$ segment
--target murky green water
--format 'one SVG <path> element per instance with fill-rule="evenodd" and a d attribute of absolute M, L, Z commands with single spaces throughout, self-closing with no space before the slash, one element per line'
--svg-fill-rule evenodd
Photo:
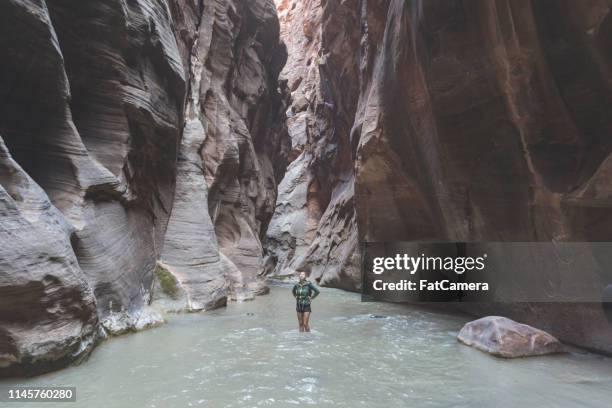
<path fill-rule="evenodd" d="M 288 287 L 272 287 L 271 295 L 206 314 L 170 315 L 168 324 L 160 328 L 117 338 L 102 344 L 87 362 L 79 366 L 18 383 L 37 385 L 77 386 L 78 402 L 62 404 L 52 403 L 37 404 L 45 407 L 214 407 L 287 407 L 311 404 L 320 407 L 584 407 L 612 407 L 612 360 L 591 354 L 543 357 L 517 360 L 499 360 L 457 343 L 455 335 L 465 321 L 462 317 L 443 315 L 392 304 L 361 303 L 358 295 L 325 288 L 313 305 L 312 334 L 297 333 L 293 300 Z M 36 404 L 3 404 L 7 407 L 32 407 Z M 17 382 L 2 382 L 0 386 L 8 386 Z M 387 318 L 375 318 L 371 315 L 383 315 Z"/>

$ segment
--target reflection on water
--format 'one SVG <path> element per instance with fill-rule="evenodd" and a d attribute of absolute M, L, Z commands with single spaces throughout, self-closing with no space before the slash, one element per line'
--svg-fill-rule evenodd
<path fill-rule="evenodd" d="M 314 302 L 310 333 L 298 334 L 292 295 L 288 287 L 274 286 L 270 295 L 206 314 L 170 315 L 168 324 L 159 328 L 110 340 L 102 344 L 87 362 L 79 366 L 26 381 L 29 385 L 77 386 L 77 403 L 41 404 L 46 407 L 274 407 L 310 404 L 320 407 L 509 407 L 523 406 L 544 407 L 608 407 L 612 400 L 612 360 L 589 354 L 545 357 L 516 360 L 500 360 L 457 343 L 455 335 L 465 321 L 463 317 L 443 315 L 393 304 L 361 303 L 358 295 L 325 288 Z M 18 382 L 3 382 L 4 387 Z"/>

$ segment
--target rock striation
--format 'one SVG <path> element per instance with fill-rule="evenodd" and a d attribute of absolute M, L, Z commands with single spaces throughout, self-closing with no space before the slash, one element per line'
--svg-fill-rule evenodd
<path fill-rule="evenodd" d="M 81 270 L 70 242 L 73 228 L 60 211 L 52 205 L 45 193 L 11 157 L 5 144 L 0 137 L 0 238 L 3 242 L 0 246 L 0 323 L 0 374 L 6 369 L 15 374 L 25 374 L 25 366 L 36 365 L 49 369 L 83 357 L 92 347 L 97 337 L 98 317 L 96 310 L 96 299 Z"/>
<path fill-rule="evenodd" d="M 50 370 L 86 356 L 100 338 L 161 323 L 161 311 L 203 311 L 266 292 L 263 276 L 305 270 L 321 284 L 359 291 L 360 241 L 610 241 L 612 86 L 610 82 L 612 27 L 609 0 L 572 1 L 568 0 L 411 0 L 159 0 L 5 0 L 0 3 L 0 215 L 0 375 L 25 375 Z M 476 314 L 501 313 L 547 330 L 564 341 L 610 352 L 612 329 L 600 304 L 559 305 L 490 305 Z"/>
<path fill-rule="evenodd" d="M 509 241 L 610 241 L 610 181 L 612 113 L 610 73 L 612 66 L 612 21 L 609 0 L 582 2 L 545 0 L 457 1 L 351 0 L 303 1 L 277 0 L 282 36 L 289 46 L 289 61 L 281 76 L 287 80 L 293 93 L 287 121 L 294 151 L 286 178 L 279 185 L 279 199 L 268 233 L 269 270 L 278 275 L 296 269 L 307 269 L 321 284 L 359 290 L 357 241 L 441 241 L 464 242 Z M 562 340 L 610 352 L 612 329 L 600 304 L 563 305 L 550 303 L 533 305 L 492 305 L 472 311 L 479 314 L 502 313 L 550 331 Z M 554 281 L 555 275 L 539 277 Z"/>
<path fill-rule="evenodd" d="M 153 299 L 165 299 L 160 279 L 175 278 L 183 293 L 182 301 L 159 303 L 171 310 L 201 310 L 220 306 L 229 298 L 247 298 L 264 291 L 261 237 L 274 209 L 276 180 L 281 178 L 289 148 L 283 121 L 276 120 L 285 109 L 283 92 L 277 88 L 277 78 L 286 57 L 272 0 L 239 1 L 139 0 L 90 1 L 46 0 L 7 0 L 0 3 L 0 51 L 4 57 L 0 69 L 0 243 L 0 375 L 27 375 L 49 370 L 85 356 L 99 338 L 162 323 L 162 314 L 151 306 Z M 166 273 L 154 273 L 162 264 Z"/>
<path fill-rule="evenodd" d="M 304 269 L 321 284 L 351 290 L 360 290 L 360 265 L 354 195 L 355 181 L 354 156 L 350 136 L 359 94 L 359 64 L 358 53 L 360 37 L 357 17 L 358 1 L 336 2 L 277 0 L 282 37 L 288 48 L 288 60 L 281 74 L 281 79 L 287 82 L 291 95 L 291 104 L 286 113 L 288 132 L 292 142 L 291 159 L 286 175 L 278 187 L 277 205 L 267 233 L 266 243 L 268 274 L 285 275 Z"/>
<path fill-rule="evenodd" d="M 284 170 L 284 161 L 289 149 L 287 136 L 281 114 L 285 108 L 284 90 L 277 89 L 277 79 L 286 58 L 285 46 L 279 42 L 279 26 L 274 5 L 269 1 L 241 2 L 217 1 L 203 4 L 190 58 L 190 80 L 184 115 L 185 124 L 177 160 L 177 182 L 172 214 L 170 218 L 161 257 L 166 269 L 181 283 L 187 294 L 186 310 L 210 309 L 222 305 L 229 299 L 246 299 L 265 292 L 261 238 L 271 217 L 276 199 L 276 185 Z"/>

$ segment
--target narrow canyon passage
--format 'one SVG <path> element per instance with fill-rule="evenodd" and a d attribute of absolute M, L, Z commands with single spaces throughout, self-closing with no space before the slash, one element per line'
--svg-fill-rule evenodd
<path fill-rule="evenodd" d="M 358 295 L 324 287 L 313 307 L 312 334 L 297 333 L 290 286 L 272 286 L 270 294 L 245 303 L 235 303 L 211 313 L 173 315 L 165 326 L 140 333 L 113 339 L 100 346 L 84 364 L 26 381 L 0 382 L 0 388 L 19 383 L 23 385 L 71 385 L 77 387 L 77 403 L 53 404 L 65 408 L 124 406 L 148 408 L 181 407 L 273 407 L 286 408 L 292 406 L 392 408 L 419 407 L 487 407 L 514 408 L 518 406 L 570 408 L 599 408 L 607 406 L 612 398 L 612 359 L 588 354 L 575 354 L 516 360 L 499 360 L 456 342 L 456 335 L 466 318 L 389 304 L 361 303 Z M 16 408 L 24 404 L 2 404 L 6 408 Z"/>
<path fill-rule="evenodd" d="M 100 396 L 156 407 L 214 402 L 230 407 L 306 403 L 341 406 L 403 406 L 415 399 L 432 405 L 474 406 L 485 402 L 563 406 L 601 406 L 612 400 L 610 360 L 585 353 L 521 361 L 498 361 L 458 345 L 454 337 L 464 319 L 394 305 L 360 303 L 355 292 L 361 291 L 361 242 L 612 242 L 612 81 L 612 17 L 610 0 L 219 0 L 201 1 L 173 0 L 1 0 L 0 7 L 0 131 L 0 376 L 32 376 L 71 367 L 30 381 L 78 385 L 80 406 L 109 406 Z M 612 327 L 599 303 L 555 304 L 562 288 L 550 289 L 550 302 L 538 304 L 487 304 L 467 310 L 475 316 L 502 315 L 549 331 L 562 342 L 612 354 Z M 313 334 L 297 336 L 292 301 L 285 288 L 275 287 L 267 297 L 269 279 L 303 272 L 325 290 L 313 316 Z M 559 273 L 552 268 L 533 277 L 539 282 L 558 282 Z M 612 286 L 599 275 L 579 271 L 583 281 Z M 605 259 L 592 262 L 609 270 Z"/>

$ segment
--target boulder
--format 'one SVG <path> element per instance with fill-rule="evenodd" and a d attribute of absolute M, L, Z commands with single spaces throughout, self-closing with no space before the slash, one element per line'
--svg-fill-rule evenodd
<path fill-rule="evenodd" d="M 507 318 L 498 316 L 488 316 L 465 324 L 458 335 L 458 340 L 465 344 L 498 357 L 509 358 L 526 357 L 565 352 L 564 346 L 553 336 L 543 331 L 527 325 L 519 323 Z"/>

